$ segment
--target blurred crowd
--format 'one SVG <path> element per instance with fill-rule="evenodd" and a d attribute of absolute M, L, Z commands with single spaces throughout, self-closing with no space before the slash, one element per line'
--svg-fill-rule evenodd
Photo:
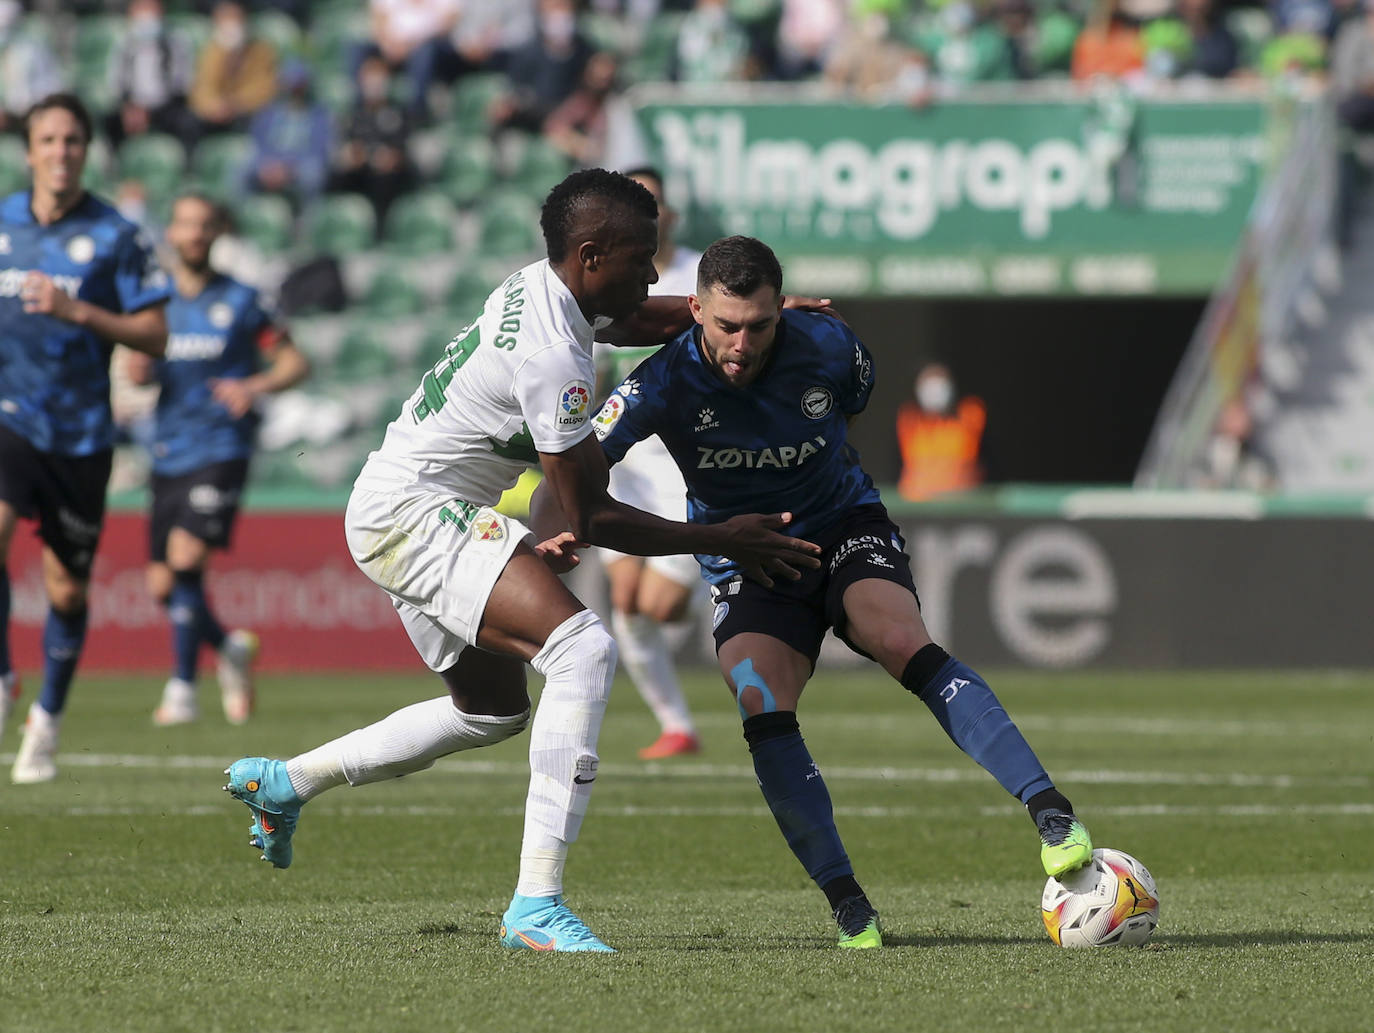
<path fill-rule="evenodd" d="M 646 80 L 710 85 L 745 80 L 821 81 L 871 100 L 927 105 L 974 84 L 1053 78 L 1089 82 L 1105 75 L 1143 93 L 1192 80 L 1329 75 L 1343 120 L 1356 131 L 1374 130 L 1374 13 L 1374 0 L 1273 0 L 1267 7 L 1222 5 L 1216 0 L 521 0 L 135 0 L 0 1 L 0 124 L 12 129 L 30 102 L 59 87 L 74 88 L 97 111 L 110 151 L 107 190 L 159 163 L 178 165 L 166 147 L 125 147 L 143 135 L 176 141 L 187 167 L 200 146 L 230 136 L 236 145 L 217 144 L 214 190 L 283 196 L 298 213 L 328 191 L 367 197 L 379 236 L 395 199 L 466 164 L 462 147 L 486 157 L 485 145 L 512 133 L 532 137 L 555 156 L 546 162 L 546 181 L 571 166 L 603 163 L 609 124 L 626 86 Z M 416 135 L 437 127 L 451 134 L 438 163 L 415 154 Z M 139 204 L 139 184 L 130 184 L 131 204 Z"/>

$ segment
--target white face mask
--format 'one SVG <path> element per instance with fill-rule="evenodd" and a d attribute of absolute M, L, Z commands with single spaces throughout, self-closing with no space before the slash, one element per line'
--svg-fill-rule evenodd
<path fill-rule="evenodd" d="M 144 39 L 154 39 L 160 34 L 162 27 L 162 21 L 154 15 L 148 14 L 142 14 L 130 20 L 131 34 L 137 38 Z"/>
<path fill-rule="evenodd" d="M 571 12 L 563 11 L 558 11 L 547 14 L 542 20 L 542 30 L 545 37 L 550 41 L 557 44 L 563 44 L 572 39 L 575 29 L 575 17 Z"/>
<path fill-rule="evenodd" d="M 214 27 L 213 38 L 223 49 L 235 50 L 242 46 L 246 39 L 246 31 L 242 23 L 232 22 L 224 22 Z"/>
<path fill-rule="evenodd" d="M 949 379 L 932 377 L 923 379 L 916 385 L 916 396 L 918 403 L 923 409 L 933 412 L 942 412 L 948 409 L 953 399 L 953 385 Z"/>

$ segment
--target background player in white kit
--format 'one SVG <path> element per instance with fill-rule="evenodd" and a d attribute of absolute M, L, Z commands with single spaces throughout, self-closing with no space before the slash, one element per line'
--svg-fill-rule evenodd
<path fill-rule="evenodd" d="M 592 340 L 661 341 L 684 329 L 690 317 L 684 298 L 646 300 L 657 246 L 656 201 L 643 187 L 616 173 L 595 169 L 574 173 L 551 191 L 540 216 L 549 257 L 517 271 L 489 297 L 480 318 L 457 334 L 393 423 L 357 478 L 345 520 L 348 544 L 358 566 L 389 595 L 419 654 L 445 682 L 449 695 L 416 704 L 288 761 L 244 757 L 229 768 L 226 789 L 249 806 L 254 818 L 249 840 L 277 868 L 291 864 L 293 833 L 302 804 L 330 787 L 369 783 L 422 770 L 449 753 L 498 743 L 520 732 L 530 720 L 523 665 L 527 661 L 546 678 L 529 745 L 531 770 L 518 886 L 501 924 L 503 944 L 538 951 L 609 951 L 561 901 L 567 845 L 576 839 L 598 771 L 597 738 L 616 663 L 616 646 L 597 619 L 554 574 L 575 564 L 574 548 L 610 541 L 637 553 L 696 552 L 731 556 L 763 583 L 817 566 L 815 546 L 777 533 L 790 517 L 749 514 L 715 526 L 674 523 L 628 507 L 607 495 L 608 471 L 602 449 L 591 432 Z M 491 509 L 529 463 L 539 462 L 574 531 L 536 546 L 524 525 Z"/>
<path fill-rule="evenodd" d="M 695 558 L 690 553 L 646 558 L 602 548 L 599 555 L 609 582 L 612 626 L 622 664 L 661 727 L 658 740 L 638 752 L 644 760 L 699 752 L 700 744 L 675 666 L 664 625 L 682 621 L 701 579 Z M 657 435 L 638 442 L 610 472 L 610 492 L 617 500 L 670 520 L 686 520 L 686 488 L 679 470 Z M 644 186 L 655 198 L 658 208 L 658 249 L 653 259 L 659 281 L 649 289 L 652 296 L 686 296 L 695 293 L 699 252 L 678 245 L 673 237 L 678 215 L 666 201 L 661 173 L 651 166 L 629 169 L 623 174 Z M 593 354 L 604 383 L 617 386 L 659 346 L 621 347 L 597 344 Z"/>

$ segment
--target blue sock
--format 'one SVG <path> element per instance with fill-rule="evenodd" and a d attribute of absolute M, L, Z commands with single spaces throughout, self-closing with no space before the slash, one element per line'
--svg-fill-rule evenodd
<path fill-rule="evenodd" d="M 84 605 L 78 613 L 64 615 L 50 608 L 43 632 L 44 680 L 38 699 L 39 705 L 50 714 L 57 715 L 63 711 L 72 680 L 80 657 L 87 626 L 88 610 Z"/>
<path fill-rule="evenodd" d="M 173 573 L 173 586 L 168 599 L 168 616 L 171 621 L 175 677 L 193 683 L 196 679 L 201 642 L 206 642 L 218 650 L 226 635 L 211 613 L 204 592 L 202 571 L 178 571 Z"/>
<path fill-rule="evenodd" d="M 9 578 L 7 569 L 0 568 L 0 675 L 6 675 L 12 671 L 9 647 L 9 626 L 11 595 Z"/>
<path fill-rule="evenodd" d="M 814 881 L 822 888 L 840 876 L 852 876 L 853 871 L 835 825 L 831 800 L 824 782 L 800 734 L 795 712 L 775 711 L 748 717 L 744 723 L 744 733 L 750 749 L 756 774 L 764 796 L 790 848 Z"/>
<path fill-rule="evenodd" d="M 932 643 L 917 652 L 904 671 L 901 684 L 924 702 L 956 745 L 996 778 L 1003 788 L 1024 803 L 1037 793 L 1053 788 L 1053 784 L 1031 748 L 1009 717 L 988 685 L 977 673 Z"/>

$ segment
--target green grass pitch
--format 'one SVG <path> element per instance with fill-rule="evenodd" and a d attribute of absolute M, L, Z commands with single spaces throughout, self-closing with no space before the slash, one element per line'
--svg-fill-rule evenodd
<path fill-rule="evenodd" d="M 688 675 L 707 748 L 698 758 L 647 766 L 634 756 L 655 730 L 628 682 L 618 682 L 602 735 L 602 778 L 568 868 L 568 899 L 617 956 L 518 955 L 499 946 L 495 931 L 516 879 L 528 737 L 453 758 L 398 782 L 330 792 L 304 810 L 291 870 L 274 871 L 247 844 L 249 812 L 220 791 L 222 767 L 243 753 L 290 755 L 440 690 L 422 675 L 266 678 L 257 720 L 243 729 L 224 725 L 207 684 L 201 724 L 163 731 L 149 724 L 160 680 L 87 676 L 73 690 L 57 783 L 29 788 L 0 783 L 0 1030 L 24 1031 L 589 1031 L 972 1031 L 976 1030 L 1351 1031 L 1374 1029 L 1368 982 L 1374 942 L 1374 673 L 993 674 L 992 683 L 1099 843 L 1137 855 L 1156 876 L 1162 902 L 1161 927 L 1145 949 L 1058 950 L 1040 926 L 1038 842 L 1024 812 L 945 739 L 922 705 L 875 671 L 820 673 L 802 703 L 802 730 L 827 779 L 855 869 L 882 914 L 888 947 L 879 952 L 838 952 L 825 902 L 787 851 L 754 783 L 736 713 L 714 672 Z M 19 732 L 11 726 L 0 748 L 7 773 Z"/>

